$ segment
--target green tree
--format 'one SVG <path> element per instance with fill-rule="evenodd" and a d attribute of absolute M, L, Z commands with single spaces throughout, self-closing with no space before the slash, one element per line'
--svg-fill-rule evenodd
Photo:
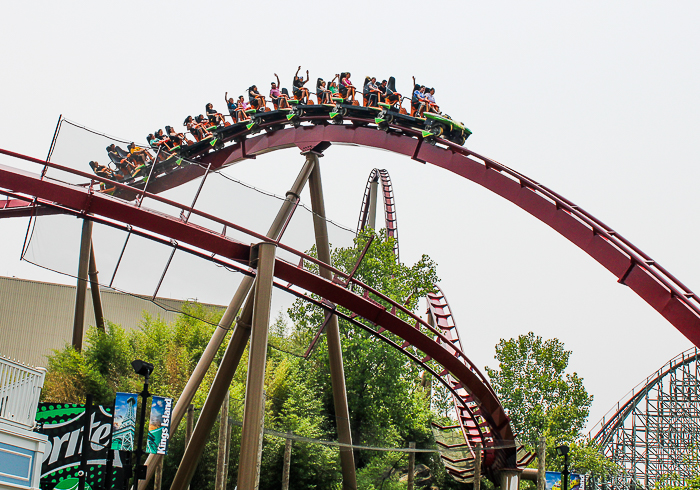
<path fill-rule="evenodd" d="M 575 373 L 566 373 L 571 352 L 565 349 L 563 343 L 557 339 L 545 340 L 530 332 L 515 339 L 502 340 L 497 344 L 495 359 L 500 363 L 497 369 L 486 368 L 494 388 L 511 418 L 512 425 L 521 442 L 532 448 L 536 448 L 540 436 L 552 438 L 562 443 L 570 444 L 574 442 L 585 425 L 593 397 L 588 395 L 581 378 Z"/>
<path fill-rule="evenodd" d="M 566 373 L 571 353 L 559 339 L 546 340 L 530 332 L 513 339 L 500 341 L 496 346 L 495 359 L 500 363 L 496 369 L 485 367 L 492 384 L 509 416 L 516 436 L 531 451 L 535 452 L 540 437 L 545 436 L 547 445 L 546 465 L 549 470 L 561 471 L 563 462 L 554 449 L 562 443 L 570 446 L 570 468 L 572 472 L 588 473 L 598 477 L 616 472 L 616 467 L 604 457 L 597 446 L 580 434 L 587 420 L 593 398 L 585 389 L 582 378 L 575 373 Z"/>

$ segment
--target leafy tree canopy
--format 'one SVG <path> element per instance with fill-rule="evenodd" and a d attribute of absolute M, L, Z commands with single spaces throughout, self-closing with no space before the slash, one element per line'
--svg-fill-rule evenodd
<path fill-rule="evenodd" d="M 546 465 L 549 470 L 558 471 L 562 469 L 563 459 L 556 454 L 555 448 L 563 443 L 570 446 L 570 469 L 575 472 L 590 473 L 595 476 L 609 475 L 616 467 L 606 459 L 594 445 L 580 434 L 585 425 L 593 398 L 585 389 L 582 378 L 575 373 L 566 373 L 571 353 L 559 339 L 545 340 L 531 332 L 513 339 L 500 341 L 496 346 L 495 359 L 500 363 L 496 369 L 486 368 L 493 387 L 510 417 L 512 426 L 519 440 L 532 451 L 536 451 L 540 437 L 545 436 L 547 445 Z"/>

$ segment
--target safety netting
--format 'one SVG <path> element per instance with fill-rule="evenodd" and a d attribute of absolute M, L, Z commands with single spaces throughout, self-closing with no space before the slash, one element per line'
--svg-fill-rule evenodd
<path fill-rule="evenodd" d="M 51 162 L 87 174 L 80 175 L 52 167 L 45 167 L 45 179 L 91 188 L 114 199 L 170 216 L 246 244 L 258 243 L 267 233 L 285 201 L 285 196 L 258 188 L 236 178 L 235 166 L 211 172 L 204 163 L 148 149 L 146 145 L 107 135 L 64 119 L 61 123 L 51 151 Z M 172 311 L 178 303 L 171 300 L 198 301 L 226 307 L 244 274 L 251 274 L 245 265 L 235 264 L 196 247 L 174 242 L 167 237 L 145 233 L 124 223 L 94 220 L 92 227 L 92 247 L 96 262 L 100 287 L 122 292 L 151 302 L 164 310 Z M 41 267 L 77 278 L 83 219 L 70 214 L 36 214 L 30 222 L 26 244 L 22 256 L 24 260 Z M 110 193 L 110 183 L 100 183 L 91 178 L 91 161 L 117 172 L 114 153 L 126 155 L 132 145 L 148 153 L 153 160 L 171 161 L 163 172 L 149 168 L 135 178 L 115 180 L 133 186 L 133 193 L 119 189 Z M 314 248 L 314 214 L 309 205 L 299 202 L 283 230 L 277 252 L 279 258 L 298 264 L 300 256 L 284 248 L 305 252 Z M 356 234 L 351 228 L 325 219 L 332 247 L 351 247 Z M 298 296 L 277 287 L 273 294 L 273 316 L 283 316 Z M 185 172 L 196 176 L 165 191 L 158 187 L 165 178 Z M 108 320 L 111 312 L 105 311 Z"/>

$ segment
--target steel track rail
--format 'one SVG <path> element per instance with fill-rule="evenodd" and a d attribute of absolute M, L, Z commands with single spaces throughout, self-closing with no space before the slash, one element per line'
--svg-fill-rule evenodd
<path fill-rule="evenodd" d="M 369 212 L 370 202 L 371 184 L 376 181 L 380 181 L 382 188 L 382 195 L 384 207 L 385 225 L 387 236 L 394 239 L 394 251 L 398 261 L 399 255 L 398 228 L 395 200 L 391 180 L 387 170 L 374 168 L 370 173 L 364 192 L 358 224 L 358 232 L 364 229 L 367 225 L 369 221 Z"/>
<path fill-rule="evenodd" d="M 468 149 L 443 140 L 434 145 L 424 143 L 418 131 L 396 127 L 387 132 L 368 126 L 369 121 L 360 120 L 353 124 L 319 124 L 282 129 L 253 136 L 202 157 L 201 162 L 212 163 L 212 168 L 216 169 L 278 149 L 298 147 L 305 152 L 319 147 L 325 148 L 331 144 L 346 144 L 383 149 L 443 168 L 480 185 L 515 204 L 553 229 L 589 255 L 618 278 L 618 282 L 627 286 L 664 317 L 694 344 L 700 347 L 700 302 L 698 296 L 668 271 L 612 228 L 557 193 L 516 171 Z M 201 174 L 201 170 L 191 178 L 184 172 L 176 178 L 178 182 L 184 182 Z M 164 182 L 161 186 L 166 189 L 172 184 Z"/>

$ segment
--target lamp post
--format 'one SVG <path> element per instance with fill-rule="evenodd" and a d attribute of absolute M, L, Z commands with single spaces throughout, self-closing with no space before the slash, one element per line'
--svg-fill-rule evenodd
<path fill-rule="evenodd" d="M 561 485 L 562 490 L 568 490 L 569 478 L 568 459 L 569 447 L 565 445 L 561 445 L 556 448 L 557 454 L 560 456 L 564 456 L 564 468 L 562 472 L 562 481 L 561 479 L 562 487 Z"/>
<path fill-rule="evenodd" d="M 150 396 L 148 389 L 149 383 L 149 378 L 154 368 L 153 364 L 140 360 L 134 360 L 131 364 L 136 374 L 144 377 L 144 385 L 143 390 L 140 394 L 142 398 L 142 402 L 139 420 L 138 444 L 136 450 L 136 456 L 134 478 L 134 490 L 138 488 L 138 480 L 146 477 L 146 467 L 141 465 L 143 451 L 142 447 L 143 439 L 143 429 L 145 422 L 145 416 L 147 400 Z"/>

